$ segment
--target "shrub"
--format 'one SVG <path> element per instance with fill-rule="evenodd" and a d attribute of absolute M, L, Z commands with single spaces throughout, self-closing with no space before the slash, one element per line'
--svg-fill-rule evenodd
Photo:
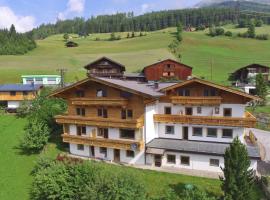
<path fill-rule="evenodd" d="M 225 30 L 224 29 L 220 27 L 215 27 L 213 26 L 209 28 L 209 35 L 213 37 L 217 36 L 224 35 Z"/>
<path fill-rule="evenodd" d="M 68 41 L 68 43 L 67 41 L 65 45 L 67 46 L 65 47 L 78 47 L 78 44 L 77 43 L 72 41 Z"/>
<path fill-rule="evenodd" d="M 201 25 L 203 24 L 200 25 L 196 27 L 196 31 L 202 31 L 206 29 L 205 25 Z"/>
<path fill-rule="evenodd" d="M 269 34 L 258 34 L 260 35 L 256 35 L 256 39 L 261 40 L 269 40 Z"/>
<path fill-rule="evenodd" d="M 100 41 L 100 38 L 98 37 L 95 38 L 96 41 Z"/>
<path fill-rule="evenodd" d="M 224 35 L 230 37 L 234 36 L 233 35 L 231 31 L 226 31 Z"/>
<path fill-rule="evenodd" d="M 224 34 L 225 30 L 223 28 L 219 27 L 217 27 L 216 30 L 216 34 L 217 36 L 222 35 Z"/>
<path fill-rule="evenodd" d="M 257 27 L 261 27 L 263 25 L 263 21 L 260 19 L 256 19 L 255 22 L 255 26 Z"/>
<path fill-rule="evenodd" d="M 248 33 L 246 32 L 242 33 L 238 33 L 237 36 L 239 37 L 248 38 Z"/>

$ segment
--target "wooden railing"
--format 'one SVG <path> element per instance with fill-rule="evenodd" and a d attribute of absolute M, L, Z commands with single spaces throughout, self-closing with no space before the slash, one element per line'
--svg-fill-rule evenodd
<path fill-rule="evenodd" d="M 222 98 L 217 96 L 209 97 L 199 96 L 201 97 L 184 96 L 173 96 L 172 98 L 171 96 L 172 103 L 175 104 L 192 105 L 217 105 L 221 104 L 221 102 Z"/>
<path fill-rule="evenodd" d="M 120 119 L 109 118 L 93 117 L 85 117 L 77 116 L 63 115 L 59 115 L 55 117 L 57 123 L 62 124 L 70 124 L 87 125 L 99 127 L 104 127 L 123 128 L 140 128 L 144 126 L 144 119 L 142 118 L 132 120 L 126 119 L 128 120 Z"/>
<path fill-rule="evenodd" d="M 129 140 L 119 140 L 100 138 L 85 136 L 81 136 L 71 135 L 64 133 L 66 134 L 62 134 L 63 140 L 63 142 L 75 144 L 83 144 L 91 146 L 96 146 L 110 148 L 122 149 L 129 150 L 140 150 L 142 149 L 144 145 L 143 141 Z"/>
<path fill-rule="evenodd" d="M 103 106 L 127 106 L 128 102 L 128 100 L 123 98 L 109 98 L 103 97 L 105 98 L 72 98 L 71 101 L 73 105 L 81 105 L 98 106 L 102 105 Z"/>
<path fill-rule="evenodd" d="M 154 122 L 169 123 L 192 124 L 204 125 L 221 126 L 243 127 L 251 128 L 256 126 L 256 118 L 249 113 L 245 115 L 245 116 L 241 118 L 235 117 L 228 117 L 208 116 L 201 116 L 181 115 L 172 115 L 158 114 L 154 115 Z"/>

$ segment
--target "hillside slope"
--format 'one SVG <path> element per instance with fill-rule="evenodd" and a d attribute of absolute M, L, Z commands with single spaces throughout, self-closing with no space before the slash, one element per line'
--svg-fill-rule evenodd
<path fill-rule="evenodd" d="M 130 39 L 124 39 L 117 41 L 107 41 L 102 39 L 109 39 L 109 34 L 94 34 L 86 38 L 73 38 L 79 44 L 79 48 L 65 48 L 62 35 L 58 35 L 52 36 L 44 40 L 37 41 L 38 47 L 28 54 L 21 56 L 0 56 L 0 65 L 1 83 L 14 82 L 20 82 L 20 76 L 24 74 L 57 74 L 57 68 L 68 68 L 66 80 L 70 82 L 85 77 L 85 71 L 83 66 L 97 58 L 103 56 L 108 56 L 126 65 L 127 71 L 132 72 L 137 71 L 149 64 L 165 58 L 175 58 L 168 50 L 168 45 L 174 38 L 174 34 L 175 28 L 172 28 L 150 33 L 143 37 L 138 37 Z M 254 62 L 270 65 L 270 60 L 269 56 L 270 48 L 270 40 L 266 41 L 260 41 L 253 39 L 218 37 L 212 38 L 206 35 L 206 32 L 185 32 L 183 35 L 184 39 L 182 45 L 182 62 L 192 66 L 194 71 L 194 75 L 201 76 L 211 80 L 211 65 L 212 67 L 212 80 L 222 83 L 227 83 L 228 74 L 235 69 Z M 270 33 L 270 25 L 256 29 L 258 33 Z M 225 28 L 234 32 L 247 31 L 244 29 L 234 29 L 231 25 Z M 101 41 L 95 41 L 96 37 L 100 37 Z M 127 33 L 121 33 L 124 38 Z"/>
<path fill-rule="evenodd" d="M 258 4 L 269 4 L 270 6 L 270 4 L 269 0 L 202 0 L 197 4 L 196 3 L 195 7 L 203 7 L 210 6 L 214 4 L 221 4 L 225 2 L 238 2 L 243 4 L 244 3 L 249 3 L 253 4 L 251 3 Z"/>

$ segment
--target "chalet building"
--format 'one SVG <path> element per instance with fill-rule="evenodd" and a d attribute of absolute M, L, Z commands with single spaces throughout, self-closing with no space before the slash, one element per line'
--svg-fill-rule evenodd
<path fill-rule="evenodd" d="M 61 82 L 61 76 L 57 75 L 23 75 L 21 76 L 23 84 L 28 84 L 26 85 L 33 84 L 37 85 L 52 86 L 59 85 Z"/>
<path fill-rule="evenodd" d="M 246 93 L 255 94 L 256 84 L 255 80 L 257 74 L 262 73 L 263 77 L 264 77 L 265 81 L 269 82 L 269 67 L 267 66 L 262 65 L 258 64 L 250 64 L 250 65 L 243 67 L 237 70 L 231 74 L 231 78 L 233 82 L 232 82 L 234 86 L 238 87 L 244 90 Z"/>
<path fill-rule="evenodd" d="M 186 65 L 178 62 L 171 59 L 167 59 L 150 65 L 145 67 L 144 66 L 143 73 L 145 76 L 147 81 L 159 81 L 162 79 L 168 79 L 187 80 L 192 74 L 192 67 Z"/>
<path fill-rule="evenodd" d="M 89 77 L 65 88 L 55 91 L 51 96 L 67 99 L 68 105 L 68 110 L 66 114 L 55 117 L 57 122 L 63 125 L 63 141 L 69 143 L 70 153 L 74 155 L 99 159 L 122 163 L 163 167 L 183 168 L 216 172 L 221 172 L 220 166 L 225 166 L 223 157 L 226 149 L 235 137 L 239 137 L 242 142 L 246 145 L 251 162 L 251 168 L 257 170 L 257 162 L 260 158 L 259 150 L 257 146 L 250 143 L 248 128 L 255 127 L 256 123 L 256 118 L 244 110 L 248 101 L 260 100 L 260 98 L 233 89 L 195 78 L 178 83 L 159 83 L 152 84 L 114 78 L 87 76 Z"/>
<path fill-rule="evenodd" d="M 105 57 L 103 57 L 85 66 L 86 70 L 87 68 L 88 75 L 98 77 L 107 77 L 123 79 L 136 81 L 141 82 L 151 82 L 155 81 L 155 82 L 159 81 L 163 79 L 180 80 L 187 80 L 192 74 L 192 67 L 186 65 L 170 59 L 163 60 L 145 67 L 144 68 L 141 73 L 125 73 L 125 66 L 117 62 Z"/>
<path fill-rule="evenodd" d="M 36 97 L 39 92 L 41 88 L 41 85 L 27 84 L 3 84 L 5 85 L 0 85 L 0 105 L 6 109 L 6 110 L 11 112 L 16 111 L 16 110 L 20 105 L 22 101 L 27 100 L 31 101 L 32 100 Z"/>

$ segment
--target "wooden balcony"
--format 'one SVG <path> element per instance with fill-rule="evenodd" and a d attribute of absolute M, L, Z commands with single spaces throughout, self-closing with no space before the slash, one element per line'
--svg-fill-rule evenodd
<path fill-rule="evenodd" d="M 171 97 L 171 99 L 173 104 L 191 105 L 220 105 L 221 103 L 222 98 L 217 96 L 209 97 L 199 96 L 201 97 L 184 96 L 175 96 Z"/>
<path fill-rule="evenodd" d="M 170 123 L 191 124 L 203 125 L 216 126 L 222 126 L 241 127 L 252 128 L 256 126 L 256 118 L 252 115 L 250 113 L 246 113 L 244 117 L 240 118 L 234 117 L 228 117 L 208 116 L 202 116 L 182 115 L 172 115 L 158 114 L 154 115 L 154 120 L 155 122 L 166 123 Z"/>
<path fill-rule="evenodd" d="M 71 135 L 64 133 L 66 134 L 62 134 L 63 140 L 63 142 L 75 144 L 82 144 L 91 146 L 95 146 L 102 147 L 120 149 L 129 150 L 133 150 L 137 149 L 139 150 L 143 149 L 144 144 L 143 141 L 129 140 L 117 140 L 101 138 L 98 138 L 86 136 L 79 136 Z"/>
<path fill-rule="evenodd" d="M 99 127 L 103 127 L 122 128 L 129 128 L 133 129 L 140 128 L 144 126 L 144 119 L 142 118 L 132 120 L 126 119 L 128 120 L 120 119 L 109 118 L 89 117 L 74 116 L 64 115 L 60 115 L 55 117 L 57 123 L 62 124 L 71 124 L 86 125 Z"/>
<path fill-rule="evenodd" d="M 128 102 L 128 100 L 123 98 L 108 98 L 104 97 L 106 98 L 72 98 L 71 101 L 73 105 L 86 106 L 118 106 L 123 107 L 127 106 Z"/>

